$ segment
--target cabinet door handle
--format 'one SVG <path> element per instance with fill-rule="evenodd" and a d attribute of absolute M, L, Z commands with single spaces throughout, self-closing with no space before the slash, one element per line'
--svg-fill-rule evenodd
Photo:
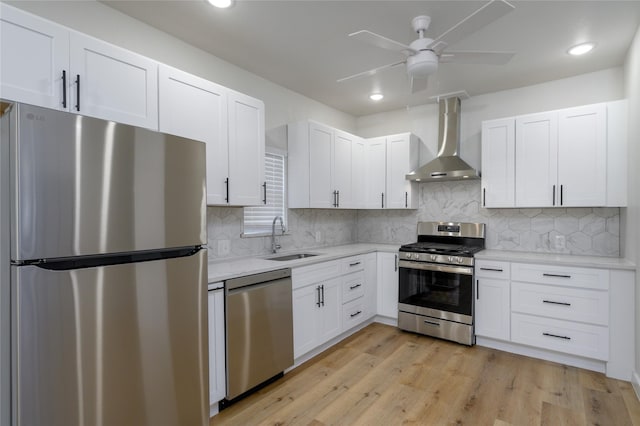
<path fill-rule="evenodd" d="M 423 322 L 428 325 L 435 326 L 439 327 L 441 325 L 438 323 L 425 320 Z"/>
<path fill-rule="evenodd" d="M 571 276 L 569 275 L 553 274 L 547 273 L 543 273 L 543 276 L 548 277 L 566 278 L 571 278 Z"/>
<path fill-rule="evenodd" d="M 353 318 L 361 314 L 362 312 L 363 311 L 358 311 L 350 315 L 351 318 Z"/>
<path fill-rule="evenodd" d="M 408 193 L 406 190 L 405 195 L 405 208 L 408 208 Z"/>
<path fill-rule="evenodd" d="M 552 193 L 552 205 L 555 206 L 556 192 L 556 186 L 554 183 Z"/>
<path fill-rule="evenodd" d="M 476 280 L 476 300 L 479 300 L 479 280 Z"/>
<path fill-rule="evenodd" d="M 560 302 L 548 300 L 543 300 L 542 302 L 544 303 L 558 305 L 567 306 L 571 306 L 571 303 L 564 302 Z"/>
<path fill-rule="evenodd" d="M 398 256 L 396 253 L 395 258 L 395 271 L 398 271 Z"/>
<path fill-rule="evenodd" d="M 225 180 L 226 193 L 225 200 L 228 204 L 229 202 L 229 179 L 228 176 Z"/>
<path fill-rule="evenodd" d="M 337 207 L 337 191 L 334 190 L 333 193 L 333 207 Z"/>
<path fill-rule="evenodd" d="M 563 206 L 563 185 L 560 185 L 560 205 Z"/>
<path fill-rule="evenodd" d="M 62 70 L 62 86 L 63 90 L 62 95 L 62 104 L 63 108 L 67 108 L 67 90 L 66 84 L 67 86 L 66 70 Z"/>
<path fill-rule="evenodd" d="M 265 181 L 262 186 L 263 186 L 263 192 L 264 196 L 263 200 L 263 204 L 267 205 L 267 182 Z"/>
<path fill-rule="evenodd" d="M 77 111 L 80 111 L 80 75 L 78 74 L 75 82 L 77 87 L 77 101 L 75 107 Z"/>
<path fill-rule="evenodd" d="M 381 193 L 381 208 L 384 208 L 384 193 Z"/>
<path fill-rule="evenodd" d="M 321 287 L 321 296 L 322 294 L 321 303 L 323 307 L 325 304 L 324 289 L 324 285 L 319 286 Z"/>
<path fill-rule="evenodd" d="M 544 336 L 557 338 L 567 340 L 571 340 L 571 337 L 567 336 L 557 335 L 549 333 L 543 332 L 542 335 Z"/>
<path fill-rule="evenodd" d="M 340 203 L 339 197 L 340 193 L 339 189 L 337 192 L 337 203 L 336 207 L 339 207 Z"/>
<path fill-rule="evenodd" d="M 321 301 L 320 290 L 320 286 L 319 284 L 316 288 L 317 294 L 317 300 L 316 305 L 319 307 L 321 307 Z"/>
<path fill-rule="evenodd" d="M 483 207 L 486 207 L 486 188 L 483 188 Z"/>
<path fill-rule="evenodd" d="M 503 272 L 503 269 L 499 268 L 491 268 L 481 267 L 480 270 L 488 271 Z"/>
<path fill-rule="evenodd" d="M 349 290 L 353 290 L 357 288 L 361 287 L 362 284 L 357 284 L 353 286 L 348 287 L 351 289 Z"/>
<path fill-rule="evenodd" d="M 352 267 L 362 264 L 361 263 L 359 260 L 358 262 L 350 263 L 349 266 Z"/>

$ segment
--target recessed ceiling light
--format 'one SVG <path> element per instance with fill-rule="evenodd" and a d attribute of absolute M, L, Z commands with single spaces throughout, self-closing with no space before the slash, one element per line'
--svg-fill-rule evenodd
<path fill-rule="evenodd" d="M 574 46 L 569 49 L 568 52 L 570 55 L 577 56 L 585 54 L 589 52 L 595 47 L 595 43 L 590 42 L 588 43 L 582 43 Z"/>
<path fill-rule="evenodd" d="M 230 7 L 233 3 L 233 0 L 207 0 L 207 2 L 216 7 L 221 8 L 226 8 Z"/>
<path fill-rule="evenodd" d="M 380 93 L 374 93 L 370 95 L 369 98 L 374 101 L 378 101 L 384 98 L 384 96 Z"/>

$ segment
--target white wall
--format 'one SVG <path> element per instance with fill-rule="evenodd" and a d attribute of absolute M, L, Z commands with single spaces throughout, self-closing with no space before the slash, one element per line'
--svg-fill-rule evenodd
<path fill-rule="evenodd" d="M 640 114 L 640 28 L 629 50 L 625 64 L 625 93 L 628 100 L 629 110 L 629 149 L 628 153 L 629 163 L 629 203 L 625 213 L 626 219 L 626 226 L 623 230 L 626 236 L 623 242 L 623 252 L 628 259 L 634 261 L 636 265 L 640 265 L 640 171 L 637 166 L 640 162 L 640 122 L 638 118 Z M 635 306 L 636 316 L 636 372 L 640 371 L 640 271 L 636 270 L 636 302 Z"/>
<path fill-rule="evenodd" d="M 95 1 L 85 0 L 83 1 L 20 1 L 7 3 L 60 24 L 140 54 L 262 100 L 265 102 L 266 116 L 267 144 L 286 149 L 286 134 L 283 130 L 283 126 L 290 122 L 311 118 L 351 132 L 355 131 L 355 118 L 351 116 L 280 86 L 185 43 L 178 39 Z"/>
<path fill-rule="evenodd" d="M 481 122 L 485 120 L 588 104 L 625 98 L 624 88 L 623 69 L 618 67 L 530 86 L 475 96 L 462 101 L 461 118 L 461 139 L 460 154 L 463 159 L 476 168 L 480 168 L 480 140 Z M 421 106 L 357 118 L 357 134 L 364 137 L 371 137 L 410 131 L 420 137 L 423 143 L 420 154 L 420 164 L 424 164 L 434 158 L 437 152 L 438 122 L 438 108 L 435 103 Z"/>

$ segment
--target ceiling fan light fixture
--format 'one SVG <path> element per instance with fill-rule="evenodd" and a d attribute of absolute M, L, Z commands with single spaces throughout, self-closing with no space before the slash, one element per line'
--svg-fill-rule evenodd
<path fill-rule="evenodd" d="M 582 43 L 574 46 L 568 49 L 568 53 L 573 56 L 579 56 L 587 53 L 591 51 L 595 47 L 595 43 L 591 42 L 586 42 L 588 43 Z"/>
<path fill-rule="evenodd" d="M 371 93 L 373 94 L 369 95 L 369 98 L 374 101 L 379 101 L 383 99 L 384 97 L 384 95 L 380 93 Z"/>
<path fill-rule="evenodd" d="M 233 5 L 234 1 L 235 0 L 206 0 L 208 3 L 215 7 L 220 8 L 227 8 Z"/>
<path fill-rule="evenodd" d="M 407 58 L 407 70 L 409 75 L 415 77 L 426 77 L 436 72 L 438 67 L 438 57 L 433 51 L 428 50 L 422 51 L 417 54 Z"/>

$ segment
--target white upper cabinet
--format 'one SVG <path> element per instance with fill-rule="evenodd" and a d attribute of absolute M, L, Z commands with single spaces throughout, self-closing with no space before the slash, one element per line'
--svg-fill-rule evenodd
<path fill-rule="evenodd" d="M 515 189 L 516 207 L 546 207 L 555 205 L 555 194 L 559 189 L 557 185 L 557 169 L 558 123 L 557 112 L 533 114 L 516 118 L 515 123 L 516 130 L 515 145 Z"/>
<path fill-rule="evenodd" d="M 1 11 L 1 50 L 0 97 L 11 100 L 80 114 L 156 130 L 158 129 L 158 66 L 155 61 L 47 21 L 3 4 Z"/>
<path fill-rule="evenodd" d="M 482 165 L 483 169 L 482 178 L 482 207 L 515 207 L 515 123 L 513 119 L 502 119 L 498 120 L 487 121 L 482 124 Z"/>
<path fill-rule="evenodd" d="M 229 91 L 228 113 L 229 117 L 229 171 L 228 192 L 229 204 L 243 206 L 259 205 L 263 203 L 264 166 L 265 150 L 265 127 L 264 118 L 265 112 L 264 103 L 259 100 L 234 91 Z"/>
<path fill-rule="evenodd" d="M 160 131 L 206 142 L 207 184 L 207 205 L 235 205 L 239 206 L 258 205 L 262 203 L 262 185 L 264 181 L 264 106 L 262 102 L 206 80 L 171 67 L 161 65 L 159 72 L 159 127 Z"/>
<path fill-rule="evenodd" d="M 229 175 L 228 152 L 227 97 L 228 89 L 216 84 L 174 68 L 162 65 L 159 70 L 159 131 L 206 142 L 207 205 L 226 204 L 227 195 L 225 182 Z"/>
<path fill-rule="evenodd" d="M 79 33 L 72 32 L 70 37 L 71 101 L 71 111 L 85 115 L 151 129 L 158 129 L 158 64 L 153 60 Z"/>
<path fill-rule="evenodd" d="M 388 208 L 393 209 L 416 209 L 418 204 L 417 183 L 405 179 L 405 175 L 418 167 L 418 139 L 414 134 L 406 133 L 388 136 L 368 139 L 366 147 L 367 171 L 366 185 L 365 189 L 367 196 L 365 207 L 372 209 Z"/>
<path fill-rule="evenodd" d="M 288 125 L 289 201 L 289 208 L 357 208 L 364 203 L 364 180 L 358 172 L 364 170 L 364 146 L 361 138 L 331 127 L 312 121 L 304 121 Z"/>
<path fill-rule="evenodd" d="M 483 122 L 482 157 L 483 164 L 482 197 L 484 207 L 580 207 L 625 206 L 627 202 L 626 154 L 627 138 L 627 112 L 626 101 L 618 101 Z M 510 198 L 515 192 L 515 199 Z"/>
<path fill-rule="evenodd" d="M 69 31 L 63 27 L 0 3 L 0 98 L 54 109 L 69 110 L 70 97 L 65 83 L 70 82 L 69 63 Z"/>

